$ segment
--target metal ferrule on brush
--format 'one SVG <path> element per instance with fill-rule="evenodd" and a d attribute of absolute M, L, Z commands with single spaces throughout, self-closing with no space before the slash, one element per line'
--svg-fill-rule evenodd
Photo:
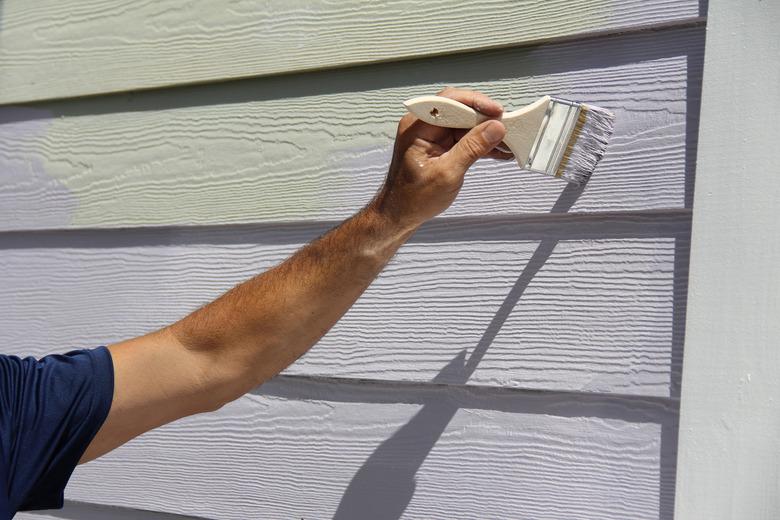
<path fill-rule="evenodd" d="M 559 168 L 576 127 L 582 110 L 583 104 L 555 98 L 551 98 L 527 160 L 524 169 L 557 177 L 561 175 Z"/>

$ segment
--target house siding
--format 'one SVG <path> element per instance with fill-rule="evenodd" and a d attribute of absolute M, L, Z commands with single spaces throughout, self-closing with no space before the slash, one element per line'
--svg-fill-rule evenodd
<path fill-rule="evenodd" d="M 282 8 L 278 24 L 311 32 L 310 54 L 296 57 L 295 37 L 278 39 L 280 59 L 246 58 L 261 42 L 244 29 L 264 26 L 255 16 L 224 24 L 213 34 L 190 22 L 195 7 L 150 15 L 154 3 L 143 3 L 131 14 L 99 0 L 92 17 L 74 10 L 73 23 L 60 29 L 50 18 L 64 6 L 38 10 L 13 0 L 0 12 L 0 92 L 0 234 L 0 342 L 8 353 L 37 355 L 118 341 L 172 322 L 241 281 L 273 265 L 365 204 L 383 181 L 402 100 L 450 85 L 478 88 L 515 108 L 544 93 L 586 101 L 614 110 L 618 123 L 606 157 L 584 191 L 492 161 L 481 161 L 470 173 L 455 205 L 416 234 L 337 326 L 284 374 L 215 413 L 187 418 L 149 433 L 106 456 L 77 469 L 67 492 L 70 513 L 47 512 L 55 518 L 97 518 L 108 505 L 150 520 L 173 514 L 210 518 L 430 518 L 671 519 L 674 503 L 678 416 L 693 186 L 704 42 L 704 7 L 690 1 L 592 2 L 592 16 L 559 20 L 559 3 L 513 2 L 506 15 L 527 19 L 527 36 L 507 35 L 478 19 L 467 39 L 438 38 L 425 17 L 414 15 L 406 30 L 419 36 L 420 46 L 411 46 L 363 36 L 334 47 L 325 34 L 353 27 L 321 13 Z M 78 24 L 92 24 L 98 33 L 120 23 L 108 14 L 130 21 L 146 12 L 147 33 L 121 45 L 122 37 L 85 50 L 60 69 L 64 74 L 81 60 L 91 64 L 47 93 L 35 87 L 34 52 L 7 44 L 9 35 L 40 25 L 39 35 L 76 32 Z M 167 55 L 150 51 L 166 40 L 150 31 L 175 21 L 195 42 L 207 32 L 213 43 L 193 64 L 184 59 L 193 49 L 173 42 Z M 41 37 L 31 39 L 42 66 L 52 67 L 58 51 Z M 448 19 L 467 15 L 478 3 L 465 1 Z M 388 8 L 375 19 L 407 19 Z M 120 56 L 112 69 L 101 54 Z M 248 4 L 216 3 L 245 12 Z M 354 9 L 352 24 L 369 15 Z M 133 40 L 148 46 L 133 54 Z"/>

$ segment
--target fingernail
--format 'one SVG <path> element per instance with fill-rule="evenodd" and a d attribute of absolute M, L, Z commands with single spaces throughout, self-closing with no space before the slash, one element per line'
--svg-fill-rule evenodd
<path fill-rule="evenodd" d="M 505 126 L 501 122 L 494 120 L 488 122 L 485 126 L 482 131 L 483 138 L 490 144 L 496 144 L 500 142 L 505 135 L 506 131 Z"/>

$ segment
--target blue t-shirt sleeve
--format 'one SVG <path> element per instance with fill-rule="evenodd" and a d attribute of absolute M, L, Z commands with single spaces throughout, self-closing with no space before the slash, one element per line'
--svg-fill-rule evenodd
<path fill-rule="evenodd" d="M 62 508 L 64 489 L 77 463 L 107 417 L 113 397 L 114 375 L 110 353 L 104 346 L 95 349 L 74 351 L 63 355 L 52 355 L 39 359 L 0 355 L 0 466 L 0 481 L 5 480 L 9 511 Z"/>

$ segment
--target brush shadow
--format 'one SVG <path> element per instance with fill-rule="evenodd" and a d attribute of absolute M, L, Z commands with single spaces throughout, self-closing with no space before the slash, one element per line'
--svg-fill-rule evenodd
<path fill-rule="evenodd" d="M 378 446 L 353 477 L 342 497 L 334 518 L 340 520 L 372 518 L 378 520 L 392 520 L 400 518 L 413 498 L 416 485 L 415 475 L 459 408 L 453 401 L 436 400 L 423 405 L 411 420 Z M 545 263 L 557 245 L 558 239 L 543 239 L 540 243 L 488 325 L 470 356 L 466 357 L 465 351 L 458 354 L 433 378 L 432 383 L 464 384 L 468 381 L 535 275 Z M 567 184 L 553 207 L 551 213 L 566 213 L 585 188 Z M 404 464 L 398 464 L 398 460 L 405 460 Z"/>

